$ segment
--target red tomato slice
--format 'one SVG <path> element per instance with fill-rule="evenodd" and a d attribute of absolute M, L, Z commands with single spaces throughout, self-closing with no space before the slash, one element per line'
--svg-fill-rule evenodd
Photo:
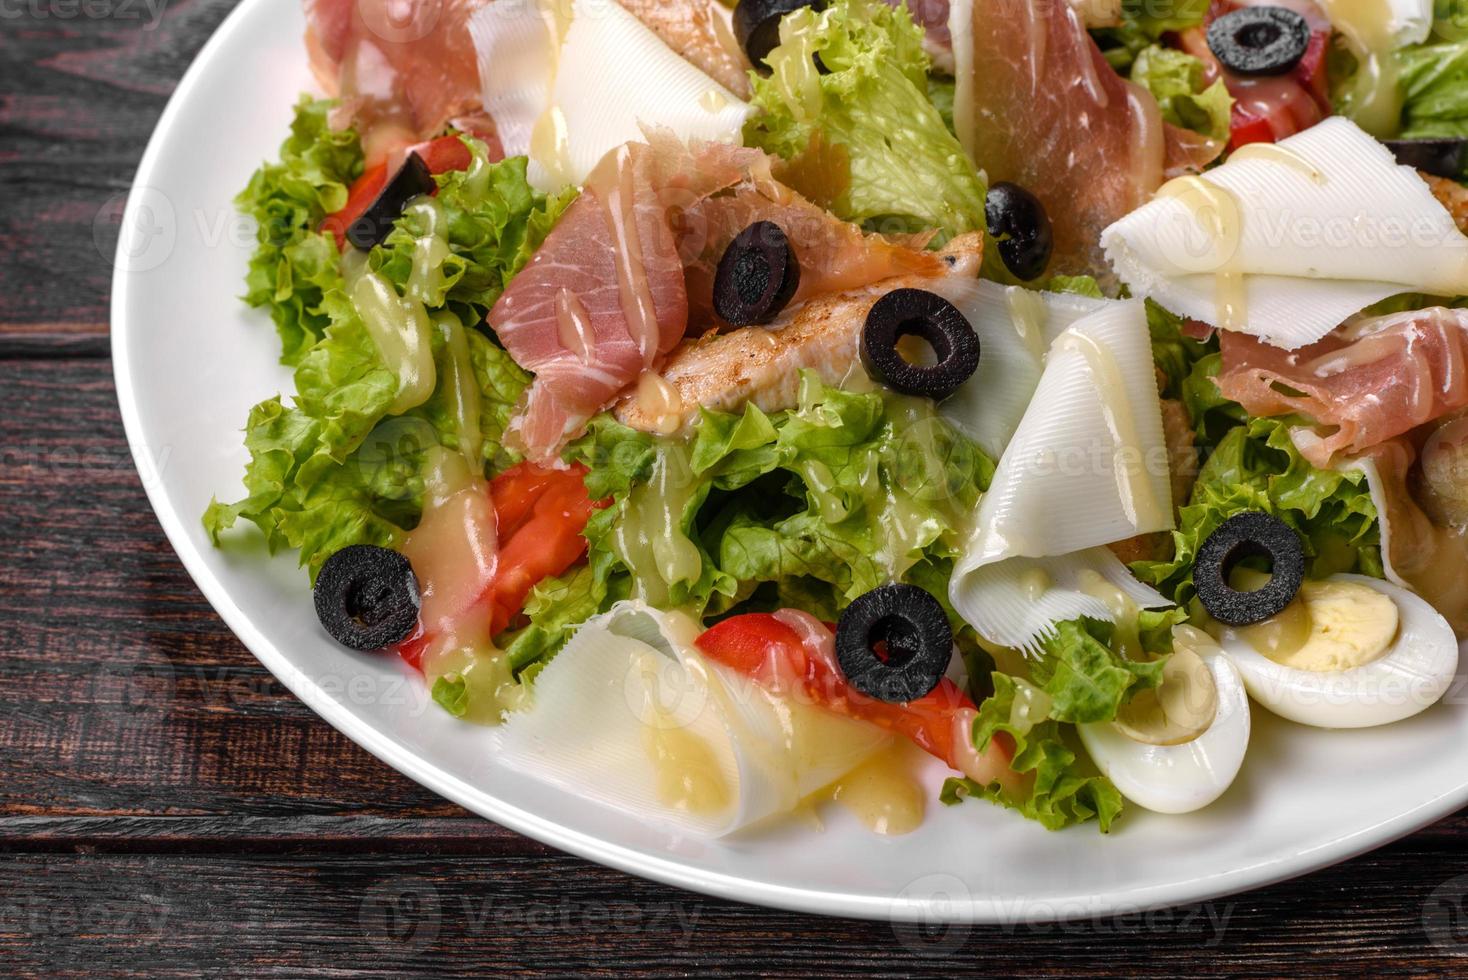
<path fill-rule="evenodd" d="M 1319 5 L 1312 0 L 1214 0 L 1202 26 L 1181 32 L 1176 41 L 1178 47 L 1203 61 L 1209 82 L 1221 76 L 1235 100 L 1231 115 L 1230 150 L 1256 142 L 1275 142 L 1315 125 L 1330 114 L 1326 60 L 1332 25 Z M 1287 6 L 1305 17 L 1312 31 L 1305 54 L 1291 71 L 1282 75 L 1250 78 L 1234 74 L 1220 64 L 1206 42 L 1206 28 L 1217 18 L 1238 9 L 1267 2 Z"/>
<path fill-rule="evenodd" d="M 587 468 L 576 463 L 566 469 L 550 469 L 526 462 L 511 468 L 490 481 L 489 488 L 496 516 L 498 550 L 493 580 L 478 601 L 490 605 L 492 634 L 500 634 L 518 616 L 532 589 L 544 579 L 564 573 L 584 557 L 588 544 L 582 532 L 593 511 L 608 506 L 611 500 L 591 501 L 583 483 Z M 409 665 L 421 671 L 421 657 L 435 637 L 421 629 L 398 647 L 398 652 Z"/>
<path fill-rule="evenodd" d="M 346 249 L 345 230 L 368 209 L 388 180 L 386 163 L 367 168 L 351 185 L 347 202 L 342 209 L 327 216 L 322 223 L 320 230 L 331 233 L 336 237 L 339 250 Z M 417 152 L 431 173 L 437 174 L 466 169 L 472 161 L 472 153 L 457 135 L 448 135 L 407 147 L 401 156 L 405 160 L 408 152 Z"/>
<path fill-rule="evenodd" d="M 774 615 L 754 613 L 728 618 L 705 631 L 695 643 L 710 658 L 778 692 L 798 685 L 800 696 L 843 715 L 868 722 L 905 737 L 957 770 L 973 775 L 973 753 L 955 742 L 976 710 L 974 702 L 946 677 L 925 697 L 901 705 L 873 699 L 851 688 L 837 667 L 807 646 L 799 632 Z M 979 763 L 985 782 L 996 772 L 1007 772 L 1013 749 L 1006 738 L 996 737 Z"/>

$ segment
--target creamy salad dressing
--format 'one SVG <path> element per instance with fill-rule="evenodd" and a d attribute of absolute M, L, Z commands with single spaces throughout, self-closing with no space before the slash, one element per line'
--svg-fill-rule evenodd
<path fill-rule="evenodd" d="M 1348 47 L 1357 60 L 1358 68 L 1349 93 L 1351 118 L 1366 131 L 1379 138 L 1392 138 L 1399 130 L 1403 99 L 1398 81 L 1400 70 L 1395 53 L 1397 46 L 1393 31 L 1393 14 L 1388 0 L 1317 0 L 1324 8 L 1335 30 L 1345 37 Z"/>
<path fill-rule="evenodd" d="M 641 237 L 636 218 L 634 176 L 630 149 L 624 144 L 592 170 L 586 181 L 585 190 L 593 195 L 603 209 L 603 215 L 612 234 L 613 256 L 617 271 L 620 302 L 629 335 L 642 353 L 645 368 L 650 368 L 659 351 L 660 329 L 648 280 L 644 267 Z"/>
<path fill-rule="evenodd" d="M 590 320 L 590 315 L 583 302 L 577 294 L 568 288 L 562 287 L 556 292 L 554 300 L 558 331 L 558 338 L 564 348 L 576 356 L 583 366 L 590 366 L 595 348 L 594 332 Z"/>
<path fill-rule="evenodd" d="M 655 606 L 668 606 L 671 601 L 671 585 L 681 582 L 695 582 L 702 573 L 702 557 L 697 547 L 682 531 L 683 516 L 699 485 L 677 448 L 660 447 L 648 481 L 629 492 L 612 535 L 612 548 L 631 572 L 637 597 Z"/>
<path fill-rule="evenodd" d="M 1241 330 L 1247 321 L 1246 296 L 1243 272 L 1237 262 L 1242 233 L 1242 220 L 1238 203 L 1228 191 L 1197 176 L 1182 176 L 1167 182 L 1157 192 L 1157 196 L 1176 200 L 1187 208 L 1197 225 L 1211 229 L 1212 237 L 1206 255 L 1174 256 L 1174 260 L 1184 259 L 1191 271 L 1212 272 L 1215 277 L 1216 326 L 1225 329 Z"/>
<path fill-rule="evenodd" d="M 1141 527 L 1160 522 L 1165 524 L 1170 510 L 1158 499 L 1145 468 L 1145 460 L 1135 447 L 1144 445 L 1126 392 L 1128 388 L 1114 353 L 1083 332 L 1068 329 L 1054 344 L 1054 353 L 1073 352 L 1085 361 L 1099 394 L 1103 414 L 1114 445 L 1112 460 L 1120 502 L 1132 527 Z"/>

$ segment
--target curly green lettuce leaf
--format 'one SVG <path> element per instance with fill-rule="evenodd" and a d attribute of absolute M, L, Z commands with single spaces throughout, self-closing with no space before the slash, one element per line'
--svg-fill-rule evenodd
<path fill-rule="evenodd" d="M 1050 697 L 1050 716 L 1058 721 L 1079 724 L 1114 720 L 1121 706 L 1142 690 L 1154 688 L 1160 683 L 1164 659 L 1132 659 L 1113 647 L 1114 625 L 1097 620 L 1082 619 L 1056 624 L 1055 632 L 1043 641 L 1043 654 L 1031 664 L 1031 680 Z M 1172 614 L 1160 614 L 1169 629 L 1176 619 Z M 1153 633 L 1156 629 L 1156 622 L 1149 624 Z M 1165 644 L 1170 648 L 1170 635 Z"/>
<path fill-rule="evenodd" d="M 1174 554 L 1170 560 L 1133 563 L 1133 573 L 1182 605 L 1193 599 L 1192 569 L 1200 544 L 1228 518 L 1247 509 L 1272 513 L 1301 533 L 1313 579 L 1339 572 L 1356 572 L 1382 578 L 1379 519 L 1363 473 L 1316 469 L 1300 455 L 1290 438 L 1288 419 L 1254 419 L 1229 430 L 1202 467 L 1188 503 L 1180 510 L 1179 530 L 1173 532 Z"/>
<path fill-rule="evenodd" d="M 603 416 L 568 450 L 568 457 L 587 464 L 590 492 L 613 497 L 612 506 L 594 515 L 586 527 L 590 569 L 611 596 L 636 595 L 717 615 L 745 602 L 765 609 L 787 604 L 836 614 L 857 595 L 893 579 L 923 580 L 942 592 L 966 520 L 993 473 L 993 462 L 934 413 L 929 403 L 876 392 L 846 392 L 805 374 L 795 409 L 767 415 L 751 404 L 738 413 L 703 412 L 689 442 L 653 439 Z"/>
<path fill-rule="evenodd" d="M 992 675 L 994 693 L 983 702 L 973 726 L 973 741 L 982 751 L 1000 732 L 1013 742 L 1015 753 L 1010 767 L 1028 776 L 1026 790 L 1020 795 L 994 785 L 983 785 L 967 778 L 951 778 L 945 782 L 939 799 L 950 806 L 970 797 L 984 798 L 1011 808 L 1053 830 L 1095 819 L 1101 832 L 1108 832 L 1123 808 L 1122 797 L 1110 780 L 1093 772 L 1066 740 L 1061 724 L 1049 717 L 1046 695 L 1028 682 L 997 671 Z"/>
<path fill-rule="evenodd" d="M 1137 53 L 1130 68 L 1129 78 L 1149 90 L 1158 103 L 1165 121 L 1179 127 L 1191 130 L 1213 139 L 1224 140 L 1229 136 L 1232 99 L 1222 79 L 1206 84 L 1204 65 L 1199 59 L 1182 51 L 1154 44 L 1144 48 Z"/>
<path fill-rule="evenodd" d="M 478 454 L 492 473 L 516 461 L 502 446 L 503 432 L 530 376 L 474 325 L 546 234 L 565 201 L 547 201 L 526 184 L 524 159 L 489 164 L 483 144 L 466 139 L 475 162 L 470 171 L 441 177 L 440 203 L 447 223 L 449 251 L 440 283 L 429 299 L 430 321 L 443 326 L 456 319 L 465 333 L 471 370 L 480 392 L 480 447 L 460 447 L 456 413 L 447 386 L 440 384 L 424 403 L 402 414 L 390 414 L 399 385 L 346 293 L 330 241 L 332 280 L 321 289 L 295 280 L 296 297 L 325 319 L 318 335 L 294 357 L 295 398 L 290 406 L 277 396 L 254 407 L 246 425 L 246 498 L 230 504 L 212 501 L 202 520 L 215 542 L 242 517 L 259 527 L 270 550 L 294 549 L 313 577 L 328 555 L 352 543 L 395 545 L 420 517 L 424 471 L 435 448 Z M 404 256 L 417 229 L 403 227 L 416 219 L 405 218 L 368 260 L 392 282 L 405 283 Z M 290 151 L 291 170 L 336 148 L 339 134 L 298 124 Z M 438 378 L 448 377 L 454 368 L 442 329 L 434 329 L 429 337 Z M 298 120 L 324 121 L 324 109 L 304 102 Z M 275 243 L 261 241 L 255 264 L 275 256 Z M 310 137 L 320 144 L 319 152 L 300 142 Z"/>
<path fill-rule="evenodd" d="M 1182 331 L 1184 320 L 1149 299 L 1145 301 L 1146 316 L 1154 363 L 1165 381 L 1161 393 L 1164 398 L 1182 398 L 1184 387 L 1199 363 L 1218 347 L 1216 342 L 1204 343 L 1185 336 Z"/>
<path fill-rule="evenodd" d="M 1182 31 L 1201 25 L 1212 0 L 1171 0 L 1165 3 L 1154 0 L 1121 0 L 1120 21 L 1116 26 L 1096 29 L 1091 32 L 1108 61 L 1119 73 L 1127 74 L 1141 51 L 1160 42 L 1165 34 Z"/>
<path fill-rule="evenodd" d="M 904 7 L 891 7 L 879 0 L 838 0 L 822 10 L 806 7 L 785 16 L 780 25 L 781 44 L 766 58 L 773 74 L 754 78 L 753 104 L 757 110 L 745 127 L 745 140 L 792 163 L 785 179 L 842 218 L 888 232 L 935 229 L 946 237 L 984 228 L 985 184 L 929 96 L 928 58 L 923 49 L 923 33 Z M 818 56 L 826 71 L 818 72 L 814 59 Z"/>
<path fill-rule="evenodd" d="M 267 308 L 282 343 L 282 363 L 294 366 L 325 333 L 331 318 L 323 308 L 324 295 L 340 284 L 337 246 L 332 236 L 317 231 L 325 216 L 345 206 L 349 185 L 362 172 L 363 156 L 357 134 L 352 130 L 332 131 L 327 120 L 332 102 L 303 96 L 296 106 L 290 136 L 281 144 L 279 161 L 262 165 L 236 199 L 237 207 L 255 220 L 257 246 L 249 263 L 244 299 L 250 306 Z"/>
<path fill-rule="evenodd" d="M 1401 68 L 1399 82 L 1404 102 L 1400 138 L 1468 137 L 1468 39 L 1468 15 L 1465 16 L 1455 40 L 1411 46 L 1397 53 Z"/>

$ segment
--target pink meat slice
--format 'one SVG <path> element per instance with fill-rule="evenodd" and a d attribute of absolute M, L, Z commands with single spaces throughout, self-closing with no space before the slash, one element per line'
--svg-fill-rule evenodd
<path fill-rule="evenodd" d="M 608 154 L 588 177 L 587 186 L 567 210 L 538 251 L 492 308 L 487 320 L 517 364 L 536 374 L 508 434 L 512 444 L 533 459 L 548 459 L 583 429 L 586 421 L 683 338 L 688 310 L 682 267 L 667 210 L 652 179 L 656 169 L 653 151 L 646 144 L 632 143 Z M 637 308 L 642 290 L 651 303 L 651 322 L 645 322 Z"/>
<path fill-rule="evenodd" d="M 941 256 L 924 251 L 921 242 L 894 242 L 837 219 L 772 178 L 772 160 L 760 151 L 713 142 L 690 147 L 665 132 L 651 132 L 646 143 L 630 143 L 604 158 L 539 250 L 491 310 L 487 320 L 517 364 L 536 374 L 508 434 L 516 447 L 533 458 L 547 459 L 583 430 L 587 421 L 652 369 L 688 333 L 718 326 L 712 312 L 712 281 L 717 262 L 732 239 L 753 221 L 770 220 L 784 228 L 801 265 L 801 287 L 794 302 L 903 275 L 941 276 L 949 268 Z M 609 186 L 631 205 L 636 235 L 619 234 L 622 209 L 606 199 Z M 635 296 L 644 282 L 655 325 L 640 315 Z"/>
<path fill-rule="evenodd" d="M 335 126 L 355 125 L 362 135 L 369 165 L 384 158 L 395 149 L 438 134 L 452 118 L 478 110 L 481 101 L 476 53 L 466 25 L 470 15 L 489 0 L 304 0 L 307 23 L 306 41 L 312 69 L 326 93 L 342 100 L 332 119 Z"/>
<path fill-rule="evenodd" d="M 1362 320 L 1345 325 L 1317 343 L 1295 351 L 1285 351 L 1234 331 L 1221 331 L 1222 369 L 1215 381 L 1223 395 L 1240 403 L 1253 416 L 1275 416 L 1299 413 L 1315 421 L 1318 431 L 1297 441 L 1305 457 L 1316 466 L 1326 467 L 1337 454 L 1357 454 L 1468 406 L 1468 310 L 1436 308 Z"/>
<path fill-rule="evenodd" d="M 1115 73 L 1087 32 L 1079 13 L 1064 0 L 973 0 L 973 118 L 958 121 L 977 163 L 992 181 L 1013 181 L 1032 191 L 1046 206 L 1053 225 L 1055 245 L 1050 274 L 1089 274 L 1107 282 L 1112 276 L 1098 243 L 1101 230 L 1145 202 L 1167 174 L 1198 168 L 1221 151 L 1221 145 L 1199 140 L 1165 125 L 1152 95 Z"/>

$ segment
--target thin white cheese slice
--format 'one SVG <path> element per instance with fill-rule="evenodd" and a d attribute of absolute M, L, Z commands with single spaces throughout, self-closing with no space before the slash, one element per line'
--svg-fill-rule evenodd
<path fill-rule="evenodd" d="M 793 699 L 778 698 L 746 678 L 705 658 L 692 644 L 701 629 L 692 618 L 628 600 L 586 623 L 534 681 L 532 707 L 509 716 L 499 731 L 496 749 L 506 764 L 582 796 L 678 832 L 707 837 L 722 836 L 795 808 L 805 797 L 850 771 L 891 740 L 881 729 Z"/>
<path fill-rule="evenodd" d="M 1338 30 L 1349 31 L 1360 36 L 1382 35 L 1390 39 L 1394 46 L 1398 47 L 1425 42 L 1431 33 L 1434 17 L 1434 4 L 1432 0 L 1319 0 L 1324 12 Z"/>
<path fill-rule="evenodd" d="M 1062 331 L 1050 346 L 1041 379 L 1017 429 L 999 461 L 991 487 L 984 496 L 950 584 L 950 600 L 959 613 L 990 642 L 1031 650 L 1057 621 L 1081 615 L 1114 618 L 1085 579 L 1103 578 L 1142 606 L 1168 605 L 1167 600 L 1134 580 L 1100 545 L 1173 527 L 1166 445 L 1143 303 L 1111 302 Z"/>
<path fill-rule="evenodd" d="M 953 277 L 937 279 L 926 288 L 952 302 L 974 328 L 980 340 L 981 356 L 976 372 L 955 393 L 941 403 L 940 414 L 996 460 L 1003 454 L 1028 406 L 1042 375 L 1045 352 L 1057 336 L 1078 320 L 1114 302 L 1079 295 L 1039 292 L 1016 286 L 1008 287 L 991 281 Z"/>
<path fill-rule="evenodd" d="M 642 137 L 644 126 L 667 129 L 684 139 L 737 141 L 751 108 L 706 74 L 677 54 L 633 15 L 614 2 L 574 0 L 567 19 L 545 0 L 541 3 L 489 3 L 471 17 L 470 29 L 476 45 L 484 107 L 493 116 L 507 155 L 528 155 L 530 183 L 545 191 L 581 182 L 608 151 Z"/>
<path fill-rule="evenodd" d="M 1289 350 L 1313 343 L 1360 309 L 1402 291 L 1454 296 L 1468 292 L 1468 240 L 1414 170 L 1397 165 L 1390 152 L 1348 119 L 1333 117 L 1268 149 L 1241 151 L 1223 165 L 1197 178 L 1206 187 L 1167 185 L 1152 201 L 1107 228 L 1100 238 L 1109 262 L 1135 295 L 1152 298 L 1174 312 L 1222 327 L 1239 330 Z"/>

